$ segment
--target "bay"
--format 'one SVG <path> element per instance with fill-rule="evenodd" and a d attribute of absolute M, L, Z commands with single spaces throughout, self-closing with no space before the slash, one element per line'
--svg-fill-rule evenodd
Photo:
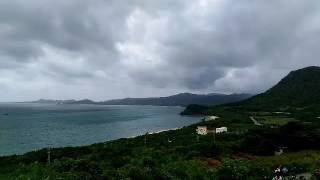
<path fill-rule="evenodd" d="M 79 146 L 87 145 L 122 138 L 131 137 L 144 134 L 148 132 L 154 132 L 186 126 L 200 121 L 198 117 L 194 117 L 180 116 L 179 114 L 183 109 L 183 107 L 142 106 L 115 106 L 93 105 L 77 105 L 55 104 L 19 103 L 0 103 L 0 156 L 16 154 L 22 154 L 31 151 L 49 147 L 56 147 Z"/>

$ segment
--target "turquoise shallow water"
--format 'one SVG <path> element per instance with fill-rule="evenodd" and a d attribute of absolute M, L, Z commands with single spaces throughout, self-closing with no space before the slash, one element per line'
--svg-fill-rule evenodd
<path fill-rule="evenodd" d="M 130 137 L 140 135 L 145 133 L 181 127 L 192 124 L 200 120 L 195 117 L 186 117 L 178 115 L 184 109 L 180 107 L 136 106 L 111 106 L 89 105 L 68 105 L 16 103 L 0 103 L 0 155 L 22 154 L 26 152 L 47 147 L 58 147 L 87 145 L 125 137 Z"/>

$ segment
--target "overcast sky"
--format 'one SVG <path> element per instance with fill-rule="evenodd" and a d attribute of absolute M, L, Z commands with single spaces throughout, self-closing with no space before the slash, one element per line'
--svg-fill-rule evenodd
<path fill-rule="evenodd" d="M 9 0 L 0 0 L 0 101 L 11 101 L 32 100 L 40 98 L 63 99 L 80 99 L 87 98 L 98 100 L 127 97 L 163 96 L 182 92 L 205 93 L 213 92 L 228 93 L 259 93 L 269 88 L 276 83 L 291 70 L 312 65 L 320 65 L 320 0 L 314 0 L 153 0 Z"/>

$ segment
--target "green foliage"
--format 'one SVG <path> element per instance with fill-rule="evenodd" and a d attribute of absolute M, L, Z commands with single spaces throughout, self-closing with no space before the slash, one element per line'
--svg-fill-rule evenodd
<path fill-rule="evenodd" d="M 217 169 L 215 175 L 218 180 L 239 180 L 248 179 L 249 174 L 250 170 L 247 163 L 243 161 L 225 160 Z"/>
<path fill-rule="evenodd" d="M 271 116 L 263 116 L 259 118 L 256 118 L 259 122 L 265 125 L 281 126 L 285 125 L 290 122 L 296 121 L 298 121 L 293 118 L 289 117 L 285 117 Z"/>
<path fill-rule="evenodd" d="M 201 161 L 197 160 L 193 160 L 189 161 L 183 161 L 173 162 L 164 167 L 164 170 L 166 173 L 167 178 L 172 179 L 210 179 L 208 178 L 212 175 L 211 173 Z"/>
<path fill-rule="evenodd" d="M 188 105 L 184 111 L 180 113 L 182 114 L 180 115 L 204 115 L 209 113 L 207 112 L 210 108 L 207 106 L 192 104 L 193 105 Z"/>
<path fill-rule="evenodd" d="M 284 78 L 275 86 L 266 92 L 262 94 L 253 97 L 239 104 L 240 105 L 246 108 L 254 110 L 283 110 L 287 109 L 291 107 L 303 107 L 316 105 L 320 105 L 320 67 L 309 67 L 292 72 Z"/>
<path fill-rule="evenodd" d="M 68 158 L 64 158 L 58 161 L 55 161 L 52 167 L 53 170 L 59 173 L 63 173 L 70 172 L 83 174 L 81 175 L 87 178 L 85 179 L 97 179 L 101 178 L 102 172 L 101 168 L 99 166 L 96 162 L 92 162 L 86 159 L 85 160 L 79 159 L 76 160 Z"/>
<path fill-rule="evenodd" d="M 294 118 L 299 120 L 310 121 L 316 121 L 319 116 L 320 106 L 320 67 L 309 67 L 292 72 L 284 78 L 276 85 L 264 93 L 254 96 L 246 100 L 239 102 L 233 103 L 212 107 L 193 105 L 188 106 L 182 114 L 192 115 L 195 114 L 200 114 L 204 115 L 211 114 L 216 114 L 220 113 L 227 115 L 227 113 L 223 113 L 223 110 L 228 110 L 226 111 L 232 112 L 232 116 L 238 112 L 238 116 L 242 112 L 253 112 L 270 111 L 268 112 L 277 111 L 284 111 L 291 112 Z"/>

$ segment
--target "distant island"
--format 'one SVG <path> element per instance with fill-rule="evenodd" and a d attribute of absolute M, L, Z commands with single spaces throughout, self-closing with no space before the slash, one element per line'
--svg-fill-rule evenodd
<path fill-rule="evenodd" d="M 180 93 L 175 95 L 164 97 L 137 98 L 129 98 L 110 100 L 97 102 L 92 100 L 87 99 L 81 100 L 55 100 L 41 99 L 36 101 L 32 101 L 32 103 L 43 103 L 64 104 L 85 104 L 108 105 L 143 105 L 166 106 L 186 106 L 191 104 L 208 105 L 216 105 L 235 102 L 243 100 L 248 98 L 252 96 L 251 94 L 219 94 L 215 93 L 207 94 Z"/>

